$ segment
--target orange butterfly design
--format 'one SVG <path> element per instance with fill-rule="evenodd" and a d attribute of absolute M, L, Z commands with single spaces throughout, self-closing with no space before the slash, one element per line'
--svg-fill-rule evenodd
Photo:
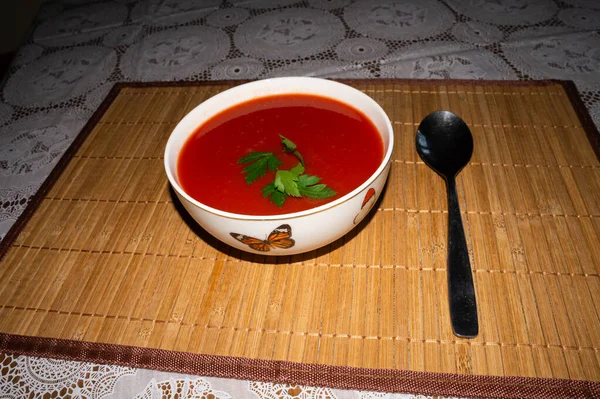
<path fill-rule="evenodd" d="M 295 242 L 291 237 L 292 234 L 291 225 L 285 224 L 276 228 L 268 235 L 267 239 L 263 240 L 245 235 L 236 233 L 229 233 L 233 238 L 242 243 L 247 245 L 252 249 L 263 252 L 267 252 L 274 248 L 287 249 L 294 246 Z"/>
<path fill-rule="evenodd" d="M 375 196 L 376 192 L 374 188 L 369 188 L 364 198 L 361 206 L 361 210 L 359 212 L 355 217 L 353 221 L 354 224 L 358 224 L 364 217 L 373 207 L 375 204 Z"/>

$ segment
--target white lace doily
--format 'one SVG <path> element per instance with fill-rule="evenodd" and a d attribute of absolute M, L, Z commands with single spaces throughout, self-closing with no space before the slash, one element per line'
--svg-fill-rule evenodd
<path fill-rule="evenodd" d="M 146 1 L 141 1 L 136 3 L 131 13 L 131 19 L 135 22 L 142 22 L 156 26 L 168 26 L 179 25 L 198 20 L 209 13 L 215 11 L 221 3 L 221 0 L 204 0 L 200 1 L 194 0 L 150 0 Z"/>
<path fill-rule="evenodd" d="M 419 79 L 514 79 L 516 76 L 504 61 L 490 51 L 461 44 L 450 44 L 439 42 L 430 42 L 429 46 L 415 45 L 404 48 L 389 56 L 381 62 L 381 75 L 387 77 L 393 77 L 399 75 Z"/>
<path fill-rule="evenodd" d="M 26 181 L 25 176 L 36 176 L 40 183 L 49 174 L 56 161 L 64 152 L 74 139 L 76 134 L 83 126 L 86 120 L 91 114 L 80 111 L 58 109 L 45 111 L 33 114 L 31 118 L 25 118 L 11 125 L 0 128 L 0 186 L 4 188 L 12 186 L 17 186 L 19 181 Z"/>
<path fill-rule="evenodd" d="M 350 4 L 354 0 L 308 0 L 308 3 L 311 7 L 321 9 L 327 10 L 331 10 L 335 9 L 342 8 Z"/>
<path fill-rule="evenodd" d="M 230 40 L 226 33 L 217 28 L 201 26 L 188 26 L 164 30 L 145 36 L 139 44 L 133 45 L 126 50 L 121 62 L 121 68 L 124 75 L 143 80 L 175 80 L 189 78 L 200 73 L 213 64 L 223 60 L 230 50 Z"/>
<path fill-rule="evenodd" d="M 96 3 L 77 7 L 54 16 L 50 17 L 38 26 L 34 32 L 33 39 L 38 43 L 49 46 L 62 46 L 85 42 L 99 37 L 106 33 L 106 28 L 121 26 L 127 17 L 128 11 L 126 6 L 114 3 Z"/>
<path fill-rule="evenodd" d="M 421 0 L 417 2 L 400 2 L 389 0 L 360 0 L 345 8 L 344 17 L 350 28 L 365 36 L 393 40 L 408 40 L 421 39 L 441 33 L 451 27 L 455 19 L 453 14 L 447 7 L 437 0 Z"/>
<path fill-rule="evenodd" d="M 13 118 L 14 111 L 14 107 L 5 103 L 0 102 L 0 127 L 7 123 L 9 121 Z"/>
<path fill-rule="evenodd" d="M 512 34 L 504 45 L 504 52 L 508 60 L 519 69 L 523 71 L 530 77 L 536 79 L 545 79 L 550 78 L 568 80 L 574 80 L 582 91 L 600 91 L 600 35 L 593 32 L 574 33 L 564 34 L 564 28 L 548 28 L 528 28 Z"/>
<path fill-rule="evenodd" d="M 0 197 L 2 200 L 0 208 L 0 240 L 4 239 L 4 237 L 16 220 L 15 215 L 20 215 L 25 209 L 31 198 L 38 190 L 41 184 L 42 183 L 32 183 L 21 187 L 14 187 L 0 188 Z"/>
<path fill-rule="evenodd" d="M 327 11 L 304 9 L 288 9 L 269 12 L 260 15 L 244 23 L 237 28 L 234 35 L 235 44 L 240 51 L 251 57 L 270 59 L 282 59 L 304 57 L 327 50 L 344 37 L 344 27 L 340 19 Z"/>
<path fill-rule="evenodd" d="M 39 57 L 43 53 L 44 49 L 41 45 L 30 43 L 29 44 L 23 45 L 13 59 L 11 65 L 12 68 L 17 69 L 33 61 Z"/>
<path fill-rule="evenodd" d="M 468 21 L 455 24 L 451 31 L 457 40 L 475 44 L 486 45 L 494 43 L 501 42 L 504 36 L 503 32 L 498 28 L 492 25 L 475 21 Z"/>
<path fill-rule="evenodd" d="M 211 78 L 215 80 L 249 79 L 254 79 L 260 76 L 260 75 L 264 70 L 264 66 L 262 62 L 253 58 L 241 57 L 243 58 L 228 59 L 213 67 L 211 71 Z"/>
<path fill-rule="evenodd" d="M 87 94 L 85 98 L 85 108 L 91 112 L 95 111 L 105 98 L 108 93 L 113 86 L 113 83 L 106 83 L 101 85 Z"/>
<path fill-rule="evenodd" d="M 204 399 L 208 398 L 221 399 L 230 399 L 231 397 L 228 393 L 213 390 L 210 383 L 205 378 L 188 378 L 178 379 L 172 378 L 165 381 L 157 381 L 153 378 L 142 392 L 136 395 L 135 399 L 158 399 L 169 398 Z"/>
<path fill-rule="evenodd" d="M 594 121 L 596 121 L 600 120 L 600 98 L 599 100 L 593 103 L 592 105 L 588 106 L 589 111 L 590 115 Z"/>
<path fill-rule="evenodd" d="M 584 30 L 596 30 L 600 27 L 599 23 L 600 19 L 600 10 L 580 8 L 572 8 L 570 9 L 561 10 L 558 14 L 558 19 L 567 25 L 576 28 Z"/>
<path fill-rule="evenodd" d="M 522 25 L 539 23 L 552 17 L 558 8 L 553 2 L 545 0 L 448 0 L 448 4 L 458 12 L 476 20 L 503 25 Z"/>
<path fill-rule="evenodd" d="M 320 77 L 357 79 L 373 77 L 368 69 L 358 64 L 350 64 L 339 61 L 299 61 L 289 63 L 283 67 L 274 69 L 268 72 L 268 77 L 299 76 L 309 76 Z"/>
<path fill-rule="evenodd" d="M 0 353 L 0 398 L 28 398 L 32 399 L 53 398 L 101 398 L 113 392 L 115 384 L 121 377 L 135 373 L 135 369 L 127 367 L 99 365 L 88 363 L 19 356 L 7 355 Z"/>
<path fill-rule="evenodd" d="M 579 7 L 598 9 L 600 9 L 600 3 L 596 0 L 561 0 L 565 3 L 572 6 Z"/>
<path fill-rule="evenodd" d="M 222 28 L 230 26 L 236 26 L 240 24 L 249 18 L 250 14 L 248 10 L 241 8 L 228 8 L 226 9 L 221 9 L 214 12 L 207 16 L 206 20 L 208 24 L 217 27 Z"/>
<path fill-rule="evenodd" d="M 259 399 L 291 399 L 295 398 L 310 399 L 333 399 L 336 397 L 332 390 L 328 388 L 293 386 L 282 384 L 268 384 L 257 382 L 250 382 L 248 387 L 249 391 L 254 393 Z"/>
<path fill-rule="evenodd" d="M 254 9 L 269 9 L 288 6 L 299 2 L 296 0 L 279 0 L 275 2 L 271 0 L 229 0 L 229 2 L 238 7 L 244 7 Z"/>
<path fill-rule="evenodd" d="M 600 125 L 600 1 L 592 0 L 278 0 L 46 0 L 40 9 L 29 37 L 14 56 L 0 93 L 0 239 L 4 237 L 65 151 L 116 81 L 255 79 L 299 75 L 342 78 L 566 79 L 575 81 L 595 123 Z M 269 398 L 284 395 L 295 398 L 372 399 L 376 398 L 421 399 L 417 396 L 299 387 L 265 383 L 176 376 L 118 367 L 10 356 L 3 356 L 0 392 L 9 397 L 103 397 L 153 397 L 178 390 L 201 397 Z M 132 380 L 137 382 L 136 391 L 127 391 Z"/>
<path fill-rule="evenodd" d="M 353 62 L 360 61 L 369 61 L 383 58 L 388 52 L 388 46 L 382 41 L 374 39 L 362 38 L 351 38 L 341 41 L 336 48 L 336 54 L 340 60 Z"/>
<path fill-rule="evenodd" d="M 143 31 L 143 26 L 136 24 L 134 25 L 129 25 L 120 27 L 113 29 L 103 37 L 103 45 L 114 48 L 121 46 L 126 46 L 131 44 L 137 41 L 141 38 Z"/>
<path fill-rule="evenodd" d="M 42 56 L 35 63 L 31 63 L 18 70 L 9 77 L 3 92 L 5 100 L 11 104 L 25 107 L 44 106 L 49 106 L 62 103 L 84 94 L 106 81 L 116 67 L 117 57 L 114 50 L 99 46 L 80 46 Z"/>

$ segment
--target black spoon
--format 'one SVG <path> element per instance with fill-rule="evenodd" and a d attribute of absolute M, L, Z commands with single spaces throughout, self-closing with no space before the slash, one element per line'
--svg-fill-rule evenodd
<path fill-rule="evenodd" d="M 448 111 L 437 111 L 428 115 L 419 125 L 416 136 L 416 149 L 423 161 L 443 178 L 446 182 L 448 201 L 448 252 L 447 267 L 448 287 L 451 322 L 454 334 L 459 337 L 472 338 L 478 336 L 478 320 L 475 293 L 467 246 L 461 216 L 456 187 L 455 179 L 459 172 L 469 163 L 473 150 L 473 140 L 470 130 L 464 121 L 454 114 Z"/>

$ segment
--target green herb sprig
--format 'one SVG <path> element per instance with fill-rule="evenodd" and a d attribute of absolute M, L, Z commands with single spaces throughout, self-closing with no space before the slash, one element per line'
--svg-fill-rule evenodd
<path fill-rule="evenodd" d="M 243 169 L 243 173 L 246 173 L 245 179 L 248 185 L 252 183 L 259 178 L 265 175 L 267 171 L 267 168 L 272 172 L 276 171 L 283 162 L 276 157 L 272 152 L 253 152 L 245 157 L 239 159 L 237 163 L 251 163 Z"/>
<path fill-rule="evenodd" d="M 284 152 L 292 153 L 300 162 L 295 166 L 289 170 L 279 170 L 278 167 L 284 163 L 271 152 L 253 152 L 246 156 L 239 159 L 237 163 L 250 163 L 241 171 L 246 174 L 245 179 L 248 185 L 267 173 L 267 169 L 275 174 L 274 180 L 262 189 L 263 197 L 267 198 L 277 206 L 281 208 L 285 202 L 288 196 L 297 197 L 306 197 L 318 199 L 330 198 L 338 193 L 324 184 L 318 184 L 322 178 L 303 173 L 306 171 L 304 159 L 298 150 L 296 144 L 282 135 L 280 135 L 282 142 Z"/>
<path fill-rule="evenodd" d="M 302 165 L 303 166 L 305 165 L 304 160 L 301 154 L 297 151 L 297 147 L 295 143 L 280 134 L 281 140 L 282 138 L 283 151 L 291 153 L 297 157 Z"/>

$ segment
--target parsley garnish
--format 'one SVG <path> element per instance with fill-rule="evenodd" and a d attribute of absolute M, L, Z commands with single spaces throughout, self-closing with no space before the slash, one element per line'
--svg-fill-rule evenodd
<path fill-rule="evenodd" d="M 281 208 L 288 196 L 297 197 L 306 197 L 318 199 L 323 199 L 336 195 L 336 192 L 324 184 L 317 184 L 322 180 L 318 177 L 305 174 L 305 165 L 303 157 L 299 152 L 295 143 L 280 134 L 282 139 L 283 151 L 291 153 L 298 158 L 300 162 L 294 167 L 289 170 L 279 170 L 278 167 L 283 163 L 271 152 L 253 152 L 246 156 L 238 160 L 238 163 L 251 163 L 241 171 L 246 174 L 245 179 L 248 185 L 267 173 L 267 168 L 272 172 L 276 172 L 274 180 L 262 189 L 263 196 Z"/>
<path fill-rule="evenodd" d="M 276 205 L 281 208 L 286 200 L 287 195 L 280 191 L 275 188 L 274 182 L 271 183 L 264 187 L 262 191 L 263 195 L 265 198 L 269 197 L 270 201 Z"/>
<path fill-rule="evenodd" d="M 276 157 L 272 152 L 253 152 L 245 157 L 239 159 L 237 163 L 252 163 L 243 169 L 243 173 L 246 173 L 245 179 L 248 185 L 252 183 L 259 178 L 266 174 L 267 168 L 272 172 L 276 171 L 283 162 Z"/>
<path fill-rule="evenodd" d="M 280 134 L 281 139 L 282 137 L 282 142 L 284 149 L 285 152 L 288 152 L 294 154 L 300 161 L 303 167 L 305 165 L 304 160 L 301 154 L 297 151 L 297 147 L 295 143 Z"/>
<path fill-rule="evenodd" d="M 294 197 L 302 197 L 298 188 L 298 182 L 299 174 L 304 172 L 304 168 L 300 162 L 298 165 L 290 170 L 278 170 L 275 177 L 274 184 L 275 188 L 280 191 Z"/>
<path fill-rule="evenodd" d="M 298 176 L 298 188 L 301 195 L 306 196 L 311 198 L 320 199 L 327 198 L 335 195 L 336 192 L 324 184 L 317 184 L 321 179 L 316 176 L 312 176 L 306 174 Z"/>

